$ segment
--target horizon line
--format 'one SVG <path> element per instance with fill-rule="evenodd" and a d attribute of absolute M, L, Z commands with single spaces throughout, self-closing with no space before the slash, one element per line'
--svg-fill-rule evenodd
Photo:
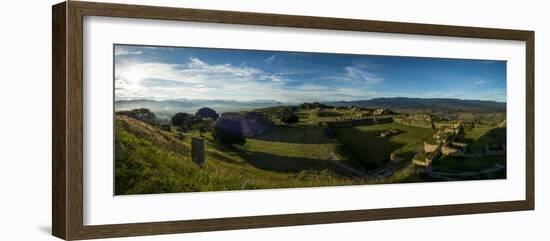
<path fill-rule="evenodd" d="M 317 102 L 322 103 L 347 102 L 368 101 L 376 99 L 396 99 L 400 98 L 407 99 L 420 99 L 424 100 L 437 99 L 450 100 L 473 101 L 495 102 L 498 103 L 508 103 L 505 101 L 490 100 L 474 99 L 468 99 L 445 97 L 431 97 L 427 98 L 417 97 L 412 97 L 399 96 L 395 97 L 378 97 L 366 99 L 348 100 L 316 100 L 308 101 L 288 102 L 276 100 L 271 100 L 267 99 L 263 100 L 262 99 L 250 100 L 244 100 L 222 99 L 201 99 L 179 98 L 162 99 L 148 98 L 138 98 L 116 99 L 116 97 L 114 102 L 123 101 L 129 101 L 144 100 L 160 102 L 165 101 L 182 101 L 186 100 L 195 101 L 214 101 L 237 102 L 245 103 L 254 102 L 276 102 L 284 104 L 307 103 L 313 103 Z"/>

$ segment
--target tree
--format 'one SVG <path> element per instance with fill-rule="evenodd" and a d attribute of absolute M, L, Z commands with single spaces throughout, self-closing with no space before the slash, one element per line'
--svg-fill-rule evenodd
<path fill-rule="evenodd" d="M 172 125 L 176 126 L 180 126 L 181 124 L 185 122 L 185 120 L 189 118 L 191 115 L 187 113 L 183 113 L 179 112 L 181 113 L 176 113 L 175 115 L 171 117 L 171 121 Z"/>
<path fill-rule="evenodd" d="M 297 115 L 293 114 L 288 114 L 290 115 L 284 115 L 281 119 L 282 122 L 289 124 L 298 123 L 299 121 L 299 119 Z"/>
<path fill-rule="evenodd" d="M 200 119 L 199 119 L 194 116 L 187 113 L 182 113 L 180 112 L 171 117 L 171 121 L 172 125 L 177 126 L 184 130 L 188 130 L 192 129 L 194 125 L 200 122 Z"/>
<path fill-rule="evenodd" d="M 238 145 L 243 145 L 246 143 L 246 139 L 242 134 L 232 133 L 222 128 L 218 127 L 214 127 L 212 134 L 212 135 L 217 142 L 223 145 L 227 146 L 231 146 L 235 144 Z"/>
<path fill-rule="evenodd" d="M 210 108 L 205 107 L 200 109 L 196 112 L 195 116 L 200 119 L 210 118 L 214 120 L 216 120 L 219 118 L 219 114 L 214 110 Z"/>
<path fill-rule="evenodd" d="M 243 145 L 247 142 L 244 136 L 243 137 L 240 121 L 229 119 L 220 119 L 213 128 L 212 133 L 213 138 L 219 143 L 226 146 L 231 146 L 235 144 L 239 145 Z"/>
<path fill-rule="evenodd" d="M 212 130 L 213 128 L 214 120 L 207 118 L 208 119 L 203 119 L 197 124 L 199 132 L 202 137 L 204 133 Z"/>
<path fill-rule="evenodd" d="M 303 103 L 298 106 L 301 109 L 313 109 L 317 108 L 324 109 L 330 109 L 335 108 L 332 106 L 317 102 L 312 102 L 314 103 Z"/>
<path fill-rule="evenodd" d="M 142 121 L 152 125 L 157 125 L 158 123 L 155 114 L 148 109 L 146 108 L 141 108 L 137 109 L 133 109 L 128 111 L 121 111 L 117 112 L 117 114 L 122 115 L 124 115 L 134 119 Z"/>

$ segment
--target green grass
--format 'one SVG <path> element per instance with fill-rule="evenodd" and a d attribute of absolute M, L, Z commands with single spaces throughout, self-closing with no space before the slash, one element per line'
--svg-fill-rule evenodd
<path fill-rule="evenodd" d="M 498 128 L 487 126 L 478 126 L 471 128 L 466 128 L 464 131 L 464 138 L 461 140 L 465 142 L 470 145 L 468 146 L 469 152 L 484 152 L 485 145 L 489 144 L 502 143 L 506 143 L 506 128 Z"/>
<path fill-rule="evenodd" d="M 356 169 L 361 170 L 361 166 L 346 155 L 341 146 L 336 140 L 332 140 L 325 137 L 322 129 L 316 126 L 277 126 L 260 135 L 252 138 L 247 138 L 247 142 L 241 150 L 247 155 L 246 159 L 261 168 L 270 170 L 289 171 L 295 171 L 311 169 L 316 170 L 330 169 L 334 167 L 334 162 L 341 162 Z"/>
<path fill-rule="evenodd" d="M 394 123 L 368 126 L 335 128 L 335 133 L 345 146 L 347 146 L 354 155 L 363 165 L 367 169 L 375 169 L 380 167 L 389 162 L 389 157 L 392 152 L 411 154 L 417 152 L 423 148 L 423 141 L 429 139 L 436 131 L 432 129 L 428 129 L 406 126 Z M 403 133 L 386 138 L 378 136 L 378 131 L 387 129 L 399 130 Z"/>
<path fill-rule="evenodd" d="M 418 172 L 418 168 L 413 165 L 413 164 L 409 162 L 403 167 L 399 169 L 390 177 L 385 180 L 386 183 L 409 183 L 420 182 L 425 181 L 419 176 Z"/>
<path fill-rule="evenodd" d="M 209 134 L 205 134 L 206 144 L 206 165 L 202 168 L 190 160 L 190 137 L 199 133 L 185 133 L 183 140 L 178 139 L 176 131 L 168 132 L 157 129 L 146 124 L 132 119 L 117 116 L 115 136 L 115 195 L 188 192 L 259 189 L 274 188 L 308 187 L 365 184 L 365 180 L 339 175 L 334 165 L 324 160 L 315 159 L 322 157 L 330 158 L 324 150 L 320 152 L 315 150 L 324 148 L 309 146 L 318 144 L 291 144 L 284 146 L 276 142 L 262 143 L 262 140 L 249 140 L 248 144 L 241 148 L 228 148 L 220 146 L 213 142 Z M 315 134 L 310 130 L 305 130 L 301 137 L 295 136 L 295 140 L 308 141 L 313 141 Z M 265 145 L 272 146 L 268 152 L 260 152 Z M 299 161 L 290 165 L 286 160 Z M 294 150 L 286 150 L 292 145 L 296 145 Z M 283 156 L 288 154 L 295 156 L 289 159 Z M 266 167 L 265 162 L 274 161 Z M 308 163 L 312 160 L 319 163 Z M 280 169 L 273 168 L 278 165 Z"/>
<path fill-rule="evenodd" d="M 328 186 L 387 183 L 419 182 L 424 181 L 417 173 L 417 168 L 406 162 L 402 163 L 392 176 L 378 180 L 365 179 L 354 177 L 358 173 L 365 173 L 364 166 L 371 171 L 388 163 L 390 152 L 413 154 L 422 149 L 422 143 L 434 134 L 435 130 L 405 126 L 394 123 L 370 126 L 336 128 L 335 133 L 339 139 L 329 139 L 324 136 L 322 128 L 317 124 L 318 118 L 305 111 L 300 111 L 301 121 L 296 125 L 277 125 L 272 129 L 252 138 L 247 138 L 246 145 L 230 148 L 217 144 L 209 133 L 204 133 L 206 156 L 205 166 L 201 167 L 190 160 L 190 147 L 191 137 L 200 135 L 197 130 L 181 134 L 173 127 L 171 132 L 164 131 L 139 121 L 121 116 L 116 116 L 115 137 L 115 195 L 215 191 Z M 472 160 L 446 160 L 436 163 L 438 170 L 477 170 L 502 162 L 502 157 L 483 162 Z M 401 134 L 385 138 L 377 136 L 378 131 L 387 129 L 401 130 Z M 478 131 L 466 135 L 477 140 L 484 140 L 488 133 L 495 133 L 494 130 Z"/>

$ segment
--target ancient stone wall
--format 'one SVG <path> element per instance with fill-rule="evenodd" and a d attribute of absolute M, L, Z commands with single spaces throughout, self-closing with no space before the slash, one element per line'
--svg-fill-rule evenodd
<path fill-rule="evenodd" d="M 441 155 L 441 151 L 438 149 L 426 155 L 426 164 L 427 162 L 429 166 L 430 165 L 437 160 L 438 160 Z"/>
<path fill-rule="evenodd" d="M 433 152 L 439 149 L 440 147 L 440 145 L 438 144 L 433 144 L 425 142 L 424 143 L 424 150 L 426 153 Z"/>
<path fill-rule="evenodd" d="M 412 160 L 413 165 L 425 167 L 429 166 L 432 163 L 429 163 L 425 160 L 427 159 L 422 160 L 414 158 Z"/>
<path fill-rule="evenodd" d="M 429 129 L 433 129 L 434 127 L 431 120 L 427 120 L 422 118 L 402 117 L 404 118 L 393 118 L 393 121 L 399 124 L 405 125 L 407 126 L 423 128 Z"/>
<path fill-rule="evenodd" d="M 374 119 L 372 118 L 364 118 L 362 119 L 356 120 L 352 120 L 351 123 L 352 125 L 357 126 L 365 126 L 372 125 L 376 124 Z"/>
<path fill-rule="evenodd" d="M 447 146 L 443 146 L 441 149 L 441 151 L 443 155 L 452 156 L 465 156 L 465 154 L 466 154 L 464 150 L 458 148 Z"/>
<path fill-rule="evenodd" d="M 438 122 L 434 122 L 434 127 L 438 129 L 447 128 L 452 128 L 454 127 L 454 123 L 448 123 Z"/>
<path fill-rule="evenodd" d="M 376 124 L 382 124 L 391 123 L 393 122 L 393 118 L 389 117 L 384 117 L 386 118 L 375 118 L 374 120 Z"/>

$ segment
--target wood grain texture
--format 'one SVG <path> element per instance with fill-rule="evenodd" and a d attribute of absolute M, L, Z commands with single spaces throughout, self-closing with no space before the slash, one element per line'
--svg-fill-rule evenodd
<path fill-rule="evenodd" d="M 534 158 L 535 152 L 535 84 L 534 76 L 535 70 L 535 32 L 530 32 L 525 40 L 526 42 L 526 161 L 526 201 L 529 205 L 531 210 L 535 208 L 535 162 Z"/>
<path fill-rule="evenodd" d="M 424 35 L 500 39 L 515 40 L 525 40 L 531 31 L 500 29 L 457 26 L 381 21 L 304 16 L 226 11 L 194 9 L 175 8 L 154 6 L 133 5 L 87 2 L 71 2 L 75 5 L 82 9 L 83 14 L 89 16 L 100 16 L 134 18 L 139 18 L 201 22 L 267 26 L 292 27 L 322 29 L 392 33 Z"/>
<path fill-rule="evenodd" d="M 78 239 L 79 233 L 83 228 L 83 23 L 83 16 L 78 6 L 69 1 L 67 7 L 67 29 L 68 33 L 67 40 L 67 90 L 66 94 L 67 102 L 67 114 L 67 136 L 66 134 L 67 148 L 66 152 L 67 160 L 66 167 L 68 171 L 67 174 L 67 194 L 69 198 L 67 200 L 67 235 L 67 239 Z"/>
<path fill-rule="evenodd" d="M 528 210 L 534 209 L 534 32 L 530 31 L 407 23 L 300 16 L 205 10 L 70 1 L 53 6 L 53 76 L 53 143 L 52 214 L 53 232 L 55 236 L 69 240 L 178 233 L 238 229 L 347 222 L 482 213 Z M 526 51 L 527 122 L 526 131 L 526 199 L 500 202 L 362 210 L 276 215 L 144 223 L 89 226 L 83 226 L 83 70 L 83 16 L 100 16 L 217 23 L 340 30 L 475 38 L 513 40 L 526 41 Z"/>
<path fill-rule="evenodd" d="M 520 201 L 513 201 L 509 202 L 503 202 L 433 206 L 380 209 L 366 210 L 358 210 L 295 214 L 276 215 L 245 217 L 212 219 L 181 221 L 128 224 L 105 225 L 95 226 L 85 226 L 78 238 L 85 239 L 149 235 L 183 233 L 225 230 L 259 228 L 302 225 L 366 221 L 424 217 L 455 215 L 527 210 L 529 207 L 526 202 Z"/>
<path fill-rule="evenodd" d="M 66 101 L 65 97 L 66 89 L 66 73 L 65 69 L 66 63 L 66 23 L 65 19 L 66 3 L 60 3 L 52 7 L 52 234 L 57 237 L 66 238 L 66 174 L 66 163 L 65 152 L 66 144 L 65 140 L 66 128 L 65 116 L 66 112 Z"/>

